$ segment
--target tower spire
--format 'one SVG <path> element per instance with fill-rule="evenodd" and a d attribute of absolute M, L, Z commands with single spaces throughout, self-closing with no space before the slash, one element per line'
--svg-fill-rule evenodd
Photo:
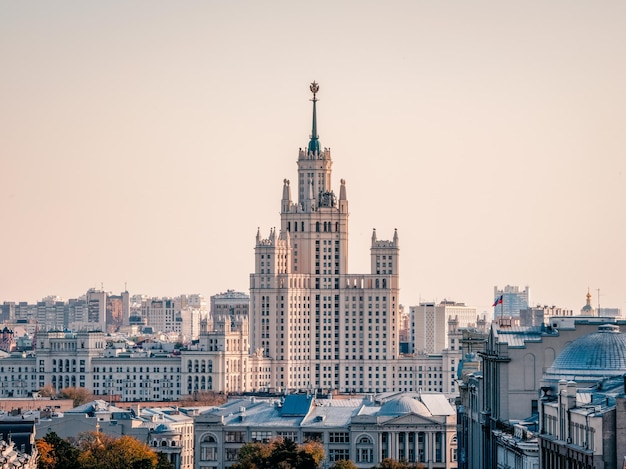
<path fill-rule="evenodd" d="M 319 90 L 319 85 L 315 81 L 310 84 L 310 90 L 313 94 L 312 102 L 313 102 L 312 130 L 310 141 L 308 147 L 308 152 L 319 153 L 320 151 L 319 137 L 317 133 L 316 110 L 316 104 L 317 100 L 316 95 Z"/>

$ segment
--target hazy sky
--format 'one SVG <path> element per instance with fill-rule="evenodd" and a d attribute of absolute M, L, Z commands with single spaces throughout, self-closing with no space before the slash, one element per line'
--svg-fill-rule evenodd
<path fill-rule="evenodd" d="M 401 304 L 447 298 L 482 307 L 491 306 L 494 285 L 530 285 L 531 301 L 580 310 L 589 286 L 597 304 L 596 289 L 601 289 L 601 305 L 626 309 L 625 265 L 626 217 L 626 1 L 424 1 L 388 2 L 200 1 L 79 1 L 1 2 L 0 7 L 0 242 L 0 301 L 34 301 L 51 294 L 74 299 L 93 286 L 119 293 L 127 282 L 129 292 L 160 296 L 199 292 L 207 296 L 229 289 L 248 291 L 257 226 L 265 237 L 278 225 L 283 178 L 296 181 L 298 148 L 307 145 L 311 118 L 309 82 L 319 81 L 318 126 L 321 145 L 333 149 L 333 189 L 338 193 L 340 179 L 345 177 L 350 208 L 350 272 L 368 273 L 371 230 L 376 227 L 379 239 L 391 239 L 395 227 L 400 235 Z"/>

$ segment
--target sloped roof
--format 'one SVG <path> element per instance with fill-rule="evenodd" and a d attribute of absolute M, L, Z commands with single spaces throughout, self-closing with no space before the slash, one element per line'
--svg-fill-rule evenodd
<path fill-rule="evenodd" d="M 311 408 L 313 400 L 313 396 L 306 394 L 291 394 L 286 396 L 281 409 L 281 415 L 287 417 L 298 416 L 303 417 L 307 415 Z"/>

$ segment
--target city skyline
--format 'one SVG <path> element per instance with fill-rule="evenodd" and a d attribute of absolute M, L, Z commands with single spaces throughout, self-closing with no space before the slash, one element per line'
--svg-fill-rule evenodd
<path fill-rule="evenodd" d="M 339 193 L 339 179 L 345 179 L 350 202 L 349 273 L 367 272 L 372 227 L 382 239 L 390 239 L 397 227 L 400 244 L 400 303 L 406 306 L 447 298 L 490 311 L 494 286 L 529 285 L 531 304 L 552 304 L 579 312 L 589 287 L 596 307 L 599 288 L 601 307 L 626 308 L 626 295 L 621 277 L 626 257 L 623 247 L 626 232 L 623 125 L 626 120 L 626 60 L 620 50 L 626 36 L 620 21 L 626 9 L 619 1 L 598 6 L 568 2 L 528 3 L 521 5 L 397 2 L 392 5 L 316 3 L 313 7 L 277 2 L 278 9 L 241 1 L 226 5 L 190 2 L 174 5 L 163 2 L 94 5 L 71 2 L 60 5 L 7 4 L 0 7 L 1 52 L 6 61 L 0 83 L 7 92 L 0 115 L 2 138 L 0 209 L 4 219 L 0 301 L 36 301 L 51 294 L 74 299 L 93 287 L 162 297 L 195 292 L 208 296 L 231 289 L 249 292 L 249 276 L 254 270 L 254 241 L 258 226 L 264 238 L 278 225 L 283 178 L 294 180 L 298 148 L 307 146 L 310 132 L 309 82 L 319 81 L 318 128 L 321 145 L 333 149 L 334 192 Z"/>

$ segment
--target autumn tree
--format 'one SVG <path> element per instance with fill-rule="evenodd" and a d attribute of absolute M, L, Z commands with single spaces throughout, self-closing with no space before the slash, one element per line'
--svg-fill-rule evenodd
<path fill-rule="evenodd" d="M 118 438 L 98 432 L 88 432 L 80 435 L 78 442 L 78 446 L 81 451 L 79 459 L 82 469 L 153 469 L 157 467 L 158 458 L 155 452 L 146 444 L 132 437 L 125 435 Z"/>
<path fill-rule="evenodd" d="M 237 463 L 231 469 L 319 469 L 324 458 L 324 454 L 323 445 L 318 442 L 306 442 L 299 445 L 290 439 L 286 439 L 279 438 L 266 443 L 253 442 L 244 444 L 239 451 Z"/>
<path fill-rule="evenodd" d="M 93 399 L 93 394 L 88 389 L 81 387 L 69 387 L 65 388 L 62 388 L 59 393 L 59 397 L 66 399 L 72 399 L 74 407 L 81 405 Z"/>
<path fill-rule="evenodd" d="M 342 460 L 344 459 L 335 461 L 331 467 L 331 469 L 358 469 L 358 468 L 355 463 L 351 460 Z"/>
<path fill-rule="evenodd" d="M 36 441 L 36 446 L 40 455 L 38 462 L 38 469 L 81 469 L 78 459 L 79 455 L 79 450 L 67 441 L 61 438 L 54 432 L 49 432 L 45 437 Z"/>
<path fill-rule="evenodd" d="M 420 469 L 424 467 L 421 463 L 409 463 L 404 460 L 400 460 L 400 461 L 389 458 L 386 458 L 381 461 L 379 465 L 373 469 Z"/>
<path fill-rule="evenodd" d="M 57 461 L 54 452 L 54 446 L 43 439 L 36 440 L 36 445 L 37 451 L 39 455 L 38 464 L 38 468 L 45 469 L 52 468 L 56 468 Z"/>
<path fill-rule="evenodd" d="M 53 384 L 48 383 L 39 389 L 39 395 L 42 397 L 48 398 L 52 398 L 56 396 L 56 389 L 51 385 Z"/>
<path fill-rule="evenodd" d="M 195 392 L 191 395 L 179 399 L 180 406 L 218 406 L 226 402 L 227 398 L 225 395 L 217 393 L 215 391 L 206 390 Z"/>

